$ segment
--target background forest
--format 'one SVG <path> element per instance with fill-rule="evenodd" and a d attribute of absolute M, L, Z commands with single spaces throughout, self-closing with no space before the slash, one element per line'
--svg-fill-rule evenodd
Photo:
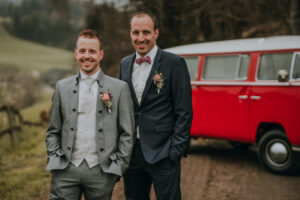
<path fill-rule="evenodd" d="M 191 43 L 242 38 L 259 37 L 277 35 L 296 34 L 300 34 L 300 0 L 188 0 L 184 1 L 180 0 L 114 0 L 107 0 L 100 4 L 92 0 L 1 0 L 0 5 L 0 16 L 12 19 L 5 24 L 6 29 L 14 36 L 46 45 L 56 47 L 73 50 L 74 46 L 74 41 L 78 33 L 85 28 L 89 28 L 96 29 L 102 36 L 104 43 L 105 57 L 102 66 L 107 70 L 109 74 L 116 76 L 118 64 L 120 59 L 133 51 L 130 44 L 129 37 L 129 18 L 132 13 L 138 10 L 149 10 L 158 17 L 160 32 L 158 45 L 162 48 Z"/>

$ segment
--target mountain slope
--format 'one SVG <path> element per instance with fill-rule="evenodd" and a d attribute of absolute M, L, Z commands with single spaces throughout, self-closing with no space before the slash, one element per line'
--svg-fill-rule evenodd
<path fill-rule="evenodd" d="M 36 70 L 40 72 L 43 72 L 53 68 L 71 69 L 74 62 L 74 57 L 73 52 L 65 50 L 51 47 L 49 47 L 32 42 L 16 38 L 10 35 L 3 27 L 0 18 L 0 66 L 15 66 L 23 70 Z"/>

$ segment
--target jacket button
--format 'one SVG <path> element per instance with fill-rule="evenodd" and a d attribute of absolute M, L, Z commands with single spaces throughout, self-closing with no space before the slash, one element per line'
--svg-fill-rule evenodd
<path fill-rule="evenodd" d="M 68 150 L 71 150 L 71 147 L 68 147 Z"/>
<path fill-rule="evenodd" d="M 99 110 L 100 115 L 102 112 L 102 110 Z"/>
<path fill-rule="evenodd" d="M 72 109 L 74 113 L 76 110 L 74 107 L 73 109 Z"/>
<path fill-rule="evenodd" d="M 102 132 L 102 129 L 99 129 L 99 132 Z"/>
<path fill-rule="evenodd" d="M 74 90 L 73 89 L 73 93 L 76 93 L 78 91 Z"/>
<path fill-rule="evenodd" d="M 69 129 L 72 131 L 75 129 L 71 128 Z"/>
<path fill-rule="evenodd" d="M 103 149 L 102 147 L 100 150 L 101 152 L 105 150 Z"/>

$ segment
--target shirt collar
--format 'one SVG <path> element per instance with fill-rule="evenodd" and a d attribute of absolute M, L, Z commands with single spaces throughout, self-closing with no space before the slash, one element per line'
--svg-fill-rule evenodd
<path fill-rule="evenodd" d="M 143 57 L 150 56 L 148 57 L 150 57 L 152 64 L 153 62 L 155 57 L 158 49 L 157 45 L 155 45 L 148 53 L 144 55 Z M 136 51 L 136 58 L 138 58 L 142 57 L 142 56 L 140 56 Z"/>
<path fill-rule="evenodd" d="M 93 79 L 97 80 L 98 76 L 99 72 L 100 74 L 101 69 L 101 67 L 98 71 L 90 76 L 88 76 L 93 78 Z M 88 77 L 86 74 L 84 74 L 80 69 L 80 79 L 83 80 L 87 78 L 85 77 Z"/>

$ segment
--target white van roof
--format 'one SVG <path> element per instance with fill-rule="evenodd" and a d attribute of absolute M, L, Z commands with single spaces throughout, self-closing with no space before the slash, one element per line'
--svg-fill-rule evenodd
<path fill-rule="evenodd" d="M 295 49 L 300 49 L 300 36 L 275 36 L 273 37 L 258 38 L 242 39 L 232 40 L 220 41 L 210 42 L 198 43 L 186 45 L 178 46 L 170 48 L 165 49 L 166 51 L 177 54 L 181 55 L 188 54 L 198 54 L 221 53 L 239 52 L 260 51 L 272 50 Z"/>

